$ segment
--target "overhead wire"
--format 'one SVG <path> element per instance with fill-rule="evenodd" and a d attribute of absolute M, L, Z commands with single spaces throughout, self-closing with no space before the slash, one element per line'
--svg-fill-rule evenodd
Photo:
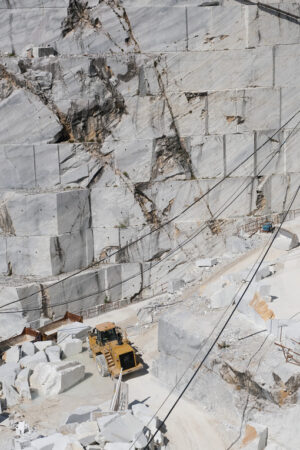
<path fill-rule="evenodd" d="M 148 267 L 109 287 L 109 290 L 113 289 L 151 270 L 156 266 L 161 263 L 187 244 L 190 242 L 209 226 L 206 222 L 201 229 L 198 230 L 172 250 Z M 244 180 L 241 186 L 246 183 L 246 186 L 232 199 L 231 195 L 225 202 L 223 208 L 218 210 L 218 214 L 214 215 L 211 219 L 215 220 L 228 208 L 232 205 L 235 201 L 253 182 L 251 179 L 250 181 Z M 290 133 L 280 145 L 277 150 L 273 152 L 266 163 L 257 174 L 258 175 L 265 169 L 279 152 L 282 147 L 295 131 L 300 123 L 299 120 Z M 108 289 L 106 288 L 82 297 L 67 301 L 49 305 L 48 308 L 53 308 L 76 302 L 108 291 Z M 20 312 L 25 313 L 34 311 L 43 310 L 44 306 L 39 306 L 34 308 L 17 310 L 16 309 L 0 311 L 0 313 L 13 313 Z M 0 310 L 6 306 L 20 302 L 21 300 L 19 299 L 1 306 Z M 151 281 L 150 284 L 144 287 L 143 290 L 151 286 Z"/>
<path fill-rule="evenodd" d="M 241 296 L 226 320 L 224 324 L 221 328 L 213 342 L 209 347 L 207 351 L 196 369 L 186 385 L 164 418 L 160 423 L 155 432 L 151 437 L 147 445 L 149 445 L 154 439 L 156 435 L 161 428 L 165 423 L 192 382 L 208 357 L 223 333 L 233 316 L 244 297 L 255 277 L 262 264 L 268 253 L 274 241 L 277 237 L 288 214 L 299 192 L 300 184 L 295 191 L 289 206 L 282 219 L 278 227 L 272 237 L 271 241 L 266 250 L 264 254 L 256 268 L 249 282 L 245 288 Z"/>
<path fill-rule="evenodd" d="M 246 401 L 243 408 L 240 427 L 239 431 L 239 435 L 237 437 L 226 449 L 227 450 L 231 450 L 236 443 L 240 440 L 242 433 L 242 429 L 245 418 L 246 412 L 248 407 L 250 396 L 250 379 L 248 378 L 247 394 Z M 247 369 L 248 369 L 252 361 L 255 357 L 261 350 L 266 343 L 269 337 L 269 335 L 267 335 L 259 346 L 257 350 L 255 352 L 250 358 L 247 365 Z M 259 368 L 263 359 L 264 355 L 263 354 L 258 362 L 255 372 L 255 376 L 256 375 Z"/>
<path fill-rule="evenodd" d="M 274 137 L 277 134 L 299 114 L 300 109 L 296 112 L 261 145 L 246 157 L 215 184 L 204 193 L 197 198 L 180 212 L 166 221 L 134 240 L 128 243 L 124 246 L 106 256 L 95 261 L 83 268 L 47 286 L 47 290 L 67 280 L 92 268 L 122 252 L 138 242 L 161 229 L 176 220 L 184 214 L 220 185 L 254 155 L 264 147 L 268 142 L 272 141 Z M 42 289 L 39 289 L 31 293 L 16 300 L 7 303 L 0 306 L 0 309 L 12 304 L 17 303 L 32 297 L 37 294 L 42 293 Z"/>
<path fill-rule="evenodd" d="M 257 265 L 264 252 L 272 238 L 272 235 L 266 244 L 259 253 L 254 263 L 253 263 L 246 276 L 245 279 L 240 282 L 240 285 L 237 290 L 233 296 L 231 301 L 225 309 L 217 320 L 209 334 L 194 356 L 190 363 L 187 366 L 170 391 L 166 397 L 157 409 L 151 418 L 146 425 L 146 427 L 150 425 L 151 421 L 155 418 L 161 409 L 165 404 L 172 394 L 176 389 L 193 364 L 195 363 L 204 347 L 222 321 L 226 315 L 228 311 L 235 303 L 237 297 L 238 297 L 239 293 L 242 289 L 244 282 L 248 283 L 248 278 Z M 134 443 L 133 443 L 129 450 L 131 449 Z"/>

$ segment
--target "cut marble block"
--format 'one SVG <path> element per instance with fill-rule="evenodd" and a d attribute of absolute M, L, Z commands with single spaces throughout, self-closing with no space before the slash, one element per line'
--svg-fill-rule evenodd
<path fill-rule="evenodd" d="M 1 204 L 0 209 L 5 220 L 5 228 L 1 230 L 18 236 L 23 236 L 60 235 L 66 233 L 78 231 L 89 227 L 90 219 L 89 191 L 85 189 L 80 190 L 71 190 L 67 191 L 31 194 L 18 192 L 5 192 L 0 194 Z"/>
<path fill-rule="evenodd" d="M 91 228 L 77 232 L 55 236 L 28 236 L 20 237 L 12 236 L 7 238 L 8 244 L 6 259 L 11 263 L 12 269 L 12 273 L 18 275 L 35 275 L 42 276 L 57 275 L 61 273 L 71 271 L 85 267 L 92 262 L 93 256 L 93 241 Z"/>
<path fill-rule="evenodd" d="M 52 142 L 59 134 L 62 128 L 55 114 L 47 106 L 42 103 L 38 97 L 27 91 L 21 89 L 17 89 L 7 98 L 0 102 L 0 131 L 2 138 L 2 144 L 11 143 L 22 143 L 26 144 L 35 143 L 45 143 Z M 0 21 L 1 23 L 4 17 L 1 15 Z M 4 30 L 0 22 L 0 30 Z M 20 15 L 23 23 L 24 18 Z M 28 133 L 27 129 L 30 129 L 30 133 Z M 2 43 L 1 35 L 0 39 Z"/>
<path fill-rule="evenodd" d="M 91 190 L 91 202 L 93 226 L 98 227 L 106 226 L 123 228 L 131 224 L 134 225 L 144 223 L 145 220 L 141 208 L 135 200 L 133 193 L 127 187 L 107 187 L 105 190 L 96 188 Z M 103 195 L 105 192 L 105 201 L 103 201 Z"/>
<path fill-rule="evenodd" d="M 219 91 L 208 94 L 208 123 L 209 133 L 214 134 L 237 133 L 243 133 L 254 130 L 277 129 L 280 127 L 280 90 L 275 88 L 255 88 L 251 89 L 228 91 Z"/>

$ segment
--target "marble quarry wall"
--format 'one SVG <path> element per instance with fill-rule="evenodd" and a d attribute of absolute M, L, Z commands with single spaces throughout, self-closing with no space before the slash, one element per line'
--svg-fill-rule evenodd
<path fill-rule="evenodd" d="M 222 254 L 226 236 L 236 233 L 241 226 L 258 217 L 270 217 L 281 212 L 288 203 L 299 180 L 300 166 L 299 131 L 293 129 L 300 118 L 300 114 L 287 124 L 260 150 L 261 145 L 300 109 L 300 29 L 297 19 L 263 9 L 250 2 L 227 0 L 204 2 L 200 0 L 68 0 L 0 0 L 0 270 L 1 274 L 0 305 L 19 299 L 37 290 L 42 292 L 14 304 L 21 324 L 32 323 L 63 314 L 67 309 L 80 312 L 109 303 L 128 301 L 143 295 L 143 288 L 163 277 L 169 278 L 174 267 L 207 254 Z M 228 173 L 228 178 L 202 201 L 164 228 L 116 254 L 102 264 L 50 288 L 51 283 L 112 253 L 175 216 Z M 210 225 L 196 240 L 153 269 L 152 265 L 182 242 L 204 223 Z M 296 15 L 300 12 L 300 2 L 281 1 L 270 5 Z M 245 187 L 243 193 L 223 212 L 223 203 Z M 293 206 L 294 215 L 300 211 L 300 197 Z M 270 155 L 279 150 L 268 167 L 264 167 Z M 137 276 L 122 285 L 114 286 L 133 275 Z M 248 155 L 247 162 L 232 172 Z M 30 307 L 36 311 L 22 312 Z"/>

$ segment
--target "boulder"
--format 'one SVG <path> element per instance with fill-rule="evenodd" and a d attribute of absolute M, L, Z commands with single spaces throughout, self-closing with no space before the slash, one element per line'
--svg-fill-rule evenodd
<path fill-rule="evenodd" d="M 73 322 L 71 323 L 63 326 L 58 329 L 57 334 L 57 342 L 60 343 L 66 340 L 68 337 L 81 339 L 82 341 L 86 339 L 88 336 L 88 332 L 90 331 L 91 327 L 85 324 L 78 322 Z"/>
<path fill-rule="evenodd" d="M 34 355 L 36 351 L 36 347 L 35 346 L 32 342 L 28 341 L 24 343 L 21 348 L 22 356 L 32 356 Z"/>
<path fill-rule="evenodd" d="M 101 412 L 100 408 L 96 406 L 82 406 L 75 409 L 72 414 L 70 414 L 66 420 L 65 424 L 81 423 L 90 420 L 92 420 L 92 413 L 96 411 Z"/>
<path fill-rule="evenodd" d="M 157 425 L 157 419 L 154 415 L 152 410 L 144 404 L 142 403 L 139 403 L 132 405 L 132 412 L 134 416 L 135 417 L 145 426 L 149 428 L 151 421 L 155 422 L 155 425 Z"/>
<path fill-rule="evenodd" d="M 53 345 L 53 341 L 49 340 L 45 340 L 47 341 L 38 341 L 34 343 L 35 346 L 38 351 L 45 351 L 46 349 L 47 348 Z"/>
<path fill-rule="evenodd" d="M 30 378 L 30 383 L 31 387 L 37 389 L 39 394 L 47 396 L 55 395 L 61 393 L 83 380 L 85 372 L 85 367 L 80 363 L 76 361 L 59 361 L 61 362 L 45 363 L 41 363 L 36 366 Z"/>
<path fill-rule="evenodd" d="M 61 343 L 60 344 L 61 349 L 64 357 L 66 358 L 82 352 L 82 341 L 81 339 L 73 338 L 68 337 L 66 340 Z"/>
<path fill-rule="evenodd" d="M 60 346 L 56 345 L 51 345 L 53 346 L 48 346 L 45 350 L 45 352 L 48 358 L 49 362 L 59 362 L 60 360 L 61 349 Z"/>
<path fill-rule="evenodd" d="M 41 436 L 38 432 L 30 431 L 32 432 L 28 433 L 25 434 L 20 437 L 14 438 L 14 450 L 20 450 L 24 449 L 29 450 L 34 450 L 34 447 L 31 446 L 31 441 L 32 441 L 41 437 Z"/>
<path fill-rule="evenodd" d="M 56 433 L 49 436 L 36 439 L 31 441 L 31 445 L 32 449 L 41 450 L 71 450 L 69 449 L 76 450 L 81 450 L 83 449 L 82 445 L 74 438 L 75 437 L 62 435 L 61 433 Z"/>
<path fill-rule="evenodd" d="M 198 267 L 211 267 L 217 264 L 218 262 L 217 258 L 201 258 L 196 260 L 195 265 Z"/>
<path fill-rule="evenodd" d="M 100 432 L 104 429 L 106 425 L 110 423 L 112 421 L 120 415 L 116 412 L 114 413 L 108 414 L 98 418 L 97 419 L 98 426 L 100 430 Z"/>
<path fill-rule="evenodd" d="M 21 369 L 19 363 L 7 363 L 0 366 L 0 382 L 6 382 L 7 384 L 14 385 L 15 380 L 17 376 Z"/>
<path fill-rule="evenodd" d="M 31 394 L 29 384 L 29 377 L 32 371 L 28 368 L 25 368 L 20 371 L 15 381 L 15 386 L 18 392 L 23 399 L 31 399 Z"/>
<path fill-rule="evenodd" d="M 7 363 L 18 363 L 20 358 L 20 347 L 17 345 L 14 346 L 10 348 L 4 353 L 3 358 L 6 362 Z"/>
<path fill-rule="evenodd" d="M 80 443 L 85 446 L 89 444 L 95 443 L 95 439 L 99 431 L 97 421 L 91 421 L 87 422 L 84 422 L 80 424 L 76 427 L 76 436 Z"/>
<path fill-rule="evenodd" d="M 158 418 L 156 417 L 151 409 L 145 405 L 141 403 L 139 403 L 132 406 L 132 410 L 133 414 L 143 425 L 149 429 L 153 436 L 157 429 L 159 424 L 158 422 Z M 163 441 L 162 435 L 160 431 L 157 432 L 155 439 L 155 443 L 162 443 L 162 439 Z"/>
<path fill-rule="evenodd" d="M 31 356 L 26 356 L 22 358 L 21 357 L 20 364 L 22 368 L 27 368 L 34 369 L 35 366 L 40 363 L 47 362 L 47 357 L 45 353 L 46 352 L 40 351 Z"/>
<path fill-rule="evenodd" d="M 6 407 L 9 408 L 10 408 L 16 405 L 20 402 L 20 396 L 16 390 L 13 386 L 5 382 L 2 382 L 2 386 L 3 396 L 5 399 Z"/>
<path fill-rule="evenodd" d="M 101 435 L 109 442 L 131 442 L 135 440 L 138 435 L 142 432 L 144 427 L 142 423 L 135 417 L 129 412 L 124 415 L 118 415 L 106 423 L 101 429 Z M 147 444 L 147 439 L 145 444 Z"/>
<path fill-rule="evenodd" d="M 273 243 L 273 247 L 274 247 L 281 250 L 288 251 L 298 246 L 299 245 L 299 241 L 297 235 L 289 231 L 282 228 L 279 232 Z"/>

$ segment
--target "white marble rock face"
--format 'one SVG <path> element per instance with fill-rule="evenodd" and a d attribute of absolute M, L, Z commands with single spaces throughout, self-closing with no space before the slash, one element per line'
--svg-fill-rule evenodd
<path fill-rule="evenodd" d="M 300 164 L 299 131 L 293 129 L 300 119 L 300 113 L 286 125 L 287 120 L 300 109 L 299 67 L 300 30 L 295 21 L 269 14 L 263 7 L 233 2 L 205 2 L 201 0 L 129 0 L 104 2 L 79 0 L 81 16 L 70 0 L 28 0 L 25 7 L 21 0 L 0 0 L 0 266 L 1 279 L 0 304 L 5 303 L 7 298 L 18 299 L 21 286 L 25 294 L 41 282 L 49 290 L 49 317 L 63 315 L 67 309 L 76 312 L 144 295 L 142 288 L 152 283 L 151 292 L 157 292 L 159 281 L 178 265 L 182 267 L 191 260 L 225 250 L 226 237 L 236 234 L 238 225 L 267 214 L 278 214 L 288 205 L 299 180 Z M 202 226 L 220 220 L 221 233 L 216 235 L 208 228 L 170 258 L 157 265 L 153 265 Z M 53 279 L 84 268 L 101 256 L 108 265 L 84 272 L 50 288 Z M 300 1 L 284 2 L 271 4 L 299 15 Z M 16 327 L 38 320 L 40 312 L 36 311 L 16 319 Z M 225 177 L 229 177 L 201 201 L 196 200 Z M 176 221 L 158 232 L 151 232 L 159 225 L 175 217 Z M 32 296 L 30 306 L 41 306 L 41 296 Z M 184 214 L 179 214 L 194 200 L 196 204 Z M 146 233 L 147 237 L 132 245 L 132 241 Z M 110 258 L 110 254 L 124 246 L 128 246 Z M 293 206 L 294 211 L 300 208 L 298 198 Z M 25 309 L 27 302 L 20 302 L 19 308 Z"/>

